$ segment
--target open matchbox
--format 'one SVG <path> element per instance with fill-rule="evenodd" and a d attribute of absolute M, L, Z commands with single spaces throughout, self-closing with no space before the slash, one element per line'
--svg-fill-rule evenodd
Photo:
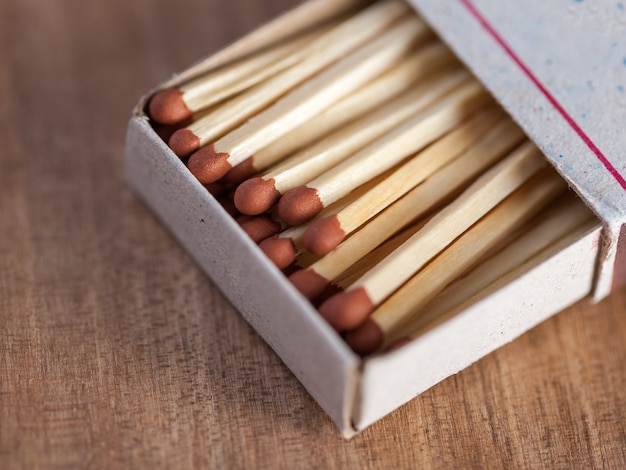
<path fill-rule="evenodd" d="M 152 91 L 141 99 L 128 126 L 126 150 L 126 175 L 135 192 L 147 203 L 252 326 L 275 351 L 348 438 L 447 377 L 459 371 L 563 309 L 585 297 L 597 302 L 626 281 L 626 157 L 626 133 L 620 131 L 626 119 L 626 44 L 620 36 L 626 14 L 613 5 L 591 7 L 583 2 L 562 2 L 482 0 L 411 0 L 412 5 L 511 115 L 598 218 L 597 224 L 586 232 L 562 239 L 557 246 L 506 276 L 440 320 L 426 332 L 401 349 L 360 359 L 297 291 L 190 172 L 154 130 L 144 110 Z M 361 4 L 359 0 L 311 0 L 204 60 L 157 88 L 171 87 Z"/>

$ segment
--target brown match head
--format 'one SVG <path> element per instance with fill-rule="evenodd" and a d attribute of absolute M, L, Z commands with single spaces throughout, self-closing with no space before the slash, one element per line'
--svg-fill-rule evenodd
<path fill-rule="evenodd" d="M 384 339 L 384 333 L 378 324 L 369 317 L 365 322 L 355 329 L 346 333 L 345 340 L 355 353 L 364 356 L 371 354 L 378 350 L 382 344 Z"/>
<path fill-rule="evenodd" d="M 200 148 L 200 138 L 190 130 L 186 128 L 182 128 L 175 131 L 170 137 L 168 141 L 169 147 L 173 150 L 175 154 L 181 158 L 186 157 Z"/>
<path fill-rule="evenodd" d="M 275 188 L 275 180 L 272 178 L 266 180 L 260 177 L 250 179 L 239 185 L 235 192 L 234 197 L 235 204 L 239 211 L 245 214 L 256 215 L 267 211 L 279 200 L 281 193 Z"/>
<path fill-rule="evenodd" d="M 293 263 L 281 270 L 282 274 L 287 278 L 292 274 L 297 271 L 303 269 L 296 264 L 297 263 Z"/>
<path fill-rule="evenodd" d="M 288 225 L 299 225 L 306 222 L 316 216 L 324 207 L 319 197 L 316 189 L 304 186 L 300 186 L 285 193 L 280 199 L 278 205 L 278 214 Z"/>
<path fill-rule="evenodd" d="M 289 276 L 289 280 L 303 296 L 309 300 L 312 300 L 323 292 L 329 286 L 330 281 L 316 272 L 312 268 L 308 268 L 296 272 Z"/>
<path fill-rule="evenodd" d="M 166 89 L 158 92 L 151 98 L 148 107 L 148 111 L 151 118 L 155 121 L 162 124 L 171 125 L 180 123 L 190 118 L 193 114 L 184 101 L 183 92 L 177 89 Z"/>
<path fill-rule="evenodd" d="M 221 183 L 222 182 L 217 182 L 215 183 L 211 183 L 203 185 L 208 191 L 210 193 L 215 197 L 217 198 L 224 195 L 224 194 L 228 192 L 229 188 Z"/>
<path fill-rule="evenodd" d="M 316 309 L 321 305 L 328 299 L 333 296 L 345 290 L 342 287 L 331 282 L 324 290 L 321 294 L 317 295 L 312 301 L 312 303 Z"/>
<path fill-rule="evenodd" d="M 240 226 L 244 223 L 248 221 L 252 220 L 255 218 L 253 216 L 243 215 L 238 215 L 240 216 L 236 216 L 236 221 Z"/>
<path fill-rule="evenodd" d="M 255 243 L 259 243 L 269 237 L 278 233 L 281 229 L 281 224 L 267 217 L 262 216 L 252 218 L 241 223 L 240 226 Z"/>
<path fill-rule="evenodd" d="M 284 269 L 294 262 L 296 255 L 296 251 L 292 239 L 287 237 L 283 238 L 277 236 L 273 236 L 262 241 L 259 246 L 268 258 L 280 269 Z"/>
<path fill-rule="evenodd" d="M 303 244 L 306 249 L 315 255 L 322 256 L 328 253 L 334 249 L 344 240 L 346 235 L 342 228 L 339 219 L 335 214 L 315 221 L 307 228 L 303 235 Z"/>
<path fill-rule="evenodd" d="M 187 163 L 187 167 L 191 172 L 201 183 L 206 184 L 216 182 L 229 171 L 232 167 L 228 160 L 230 154 L 215 152 L 213 145 L 208 145 L 193 153 L 190 157 Z"/>
<path fill-rule="evenodd" d="M 237 185 L 254 176 L 257 172 L 257 170 L 254 166 L 253 157 L 248 157 L 247 159 L 240 163 L 236 165 L 226 173 L 222 179 L 225 183 L 233 185 Z"/>
<path fill-rule="evenodd" d="M 374 305 L 363 287 L 343 292 L 331 297 L 322 304 L 319 309 L 320 314 L 338 331 L 351 330 L 356 328 L 363 323 L 374 309 Z"/>
<path fill-rule="evenodd" d="M 154 122 L 152 127 L 157 134 L 163 141 L 167 143 L 174 132 L 181 128 L 185 126 L 184 124 L 178 125 L 166 125 Z M 190 121 L 185 121 L 186 124 Z"/>
<path fill-rule="evenodd" d="M 236 218 L 241 215 L 234 205 L 232 198 L 230 194 L 224 194 L 216 198 L 218 202 L 222 207 L 231 217 Z"/>

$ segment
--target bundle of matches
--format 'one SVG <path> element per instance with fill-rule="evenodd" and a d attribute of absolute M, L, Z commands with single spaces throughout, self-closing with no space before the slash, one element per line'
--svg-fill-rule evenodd
<path fill-rule="evenodd" d="M 366 355 L 394 348 L 419 334 L 573 231 L 585 229 L 592 217 L 582 204 L 567 193 L 565 184 L 544 162 L 543 156 L 406 4 L 399 0 L 381 0 L 346 18 L 340 18 L 245 57 L 173 89 L 159 91 L 149 103 L 148 113 L 155 123 L 177 127 L 167 141 L 172 150 L 185 161 L 189 170 L 215 196 L 261 249 L 358 354 Z"/>

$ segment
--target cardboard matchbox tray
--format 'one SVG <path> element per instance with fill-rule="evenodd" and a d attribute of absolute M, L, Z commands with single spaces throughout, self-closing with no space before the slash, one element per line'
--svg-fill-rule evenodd
<path fill-rule="evenodd" d="M 561 6 L 539 0 L 522 2 L 495 0 L 412 0 L 412 4 L 509 112 L 561 174 L 598 217 L 598 225 L 581 236 L 561 241 L 556 249 L 489 288 L 479 299 L 453 313 L 408 345 L 394 352 L 362 359 L 353 352 L 247 236 L 155 132 L 143 110 L 152 92 L 141 99 L 128 126 L 126 170 L 129 182 L 245 318 L 269 344 L 334 421 L 346 438 L 350 437 L 430 387 L 515 338 L 552 315 L 583 298 L 599 300 L 626 279 L 626 201 L 625 164 L 626 134 L 620 131 L 625 121 L 626 97 L 623 93 L 625 62 L 611 53 L 611 29 L 603 28 L 601 20 L 613 21 L 612 12 L 586 12 L 584 3 Z M 363 3 L 357 0 L 311 0 L 163 84 L 159 88 L 176 85 L 192 77 Z"/>

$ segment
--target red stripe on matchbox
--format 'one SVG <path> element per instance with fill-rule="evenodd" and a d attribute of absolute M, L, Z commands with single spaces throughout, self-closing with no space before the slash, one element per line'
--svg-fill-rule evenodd
<path fill-rule="evenodd" d="M 459 0 L 462 4 L 503 49 L 535 85 L 566 121 L 614 178 L 623 189 L 626 190 L 626 181 L 624 178 L 604 155 L 601 151 L 568 113 L 513 50 L 510 46 L 488 21 L 476 7 L 471 0 Z"/>

